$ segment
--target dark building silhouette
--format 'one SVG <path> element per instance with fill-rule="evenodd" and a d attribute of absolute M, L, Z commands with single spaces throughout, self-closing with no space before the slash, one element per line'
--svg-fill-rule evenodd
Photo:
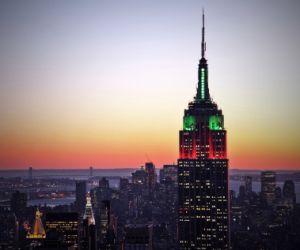
<path fill-rule="evenodd" d="M 86 182 L 84 181 L 80 181 L 76 182 L 76 199 L 75 203 L 76 209 L 79 214 L 82 214 L 84 212 L 86 201 L 86 192 L 87 194 L 86 187 Z"/>
<path fill-rule="evenodd" d="M 147 187 L 150 193 L 151 192 L 154 190 L 157 180 L 157 176 L 155 171 L 155 167 L 153 163 L 152 162 L 148 162 L 146 163 L 145 164 L 145 168 L 147 175 Z"/>
<path fill-rule="evenodd" d="M 7 211 L 5 212 L 0 213 L 0 218 L 1 222 L 0 227 L 0 249 L 4 249 L 11 250 L 17 249 L 18 243 L 18 237 L 19 225 L 16 217 L 15 214 Z"/>
<path fill-rule="evenodd" d="M 33 168 L 31 167 L 29 167 L 28 172 L 28 176 L 29 180 L 32 180 L 33 176 Z"/>
<path fill-rule="evenodd" d="M 276 192 L 276 173 L 272 171 L 263 171 L 261 174 L 261 195 L 262 203 L 265 205 L 269 206 L 273 205 L 275 201 L 276 195 L 275 190 Z"/>
<path fill-rule="evenodd" d="M 275 200 L 278 204 L 281 200 L 282 198 L 282 191 L 280 187 L 278 185 L 275 189 Z"/>
<path fill-rule="evenodd" d="M 142 169 L 137 170 L 133 173 L 132 174 L 132 182 L 133 184 L 141 186 L 146 188 L 147 186 L 147 173 L 143 167 L 140 168 Z"/>
<path fill-rule="evenodd" d="M 251 194 L 252 192 L 252 177 L 250 176 L 245 176 L 245 191 L 247 195 Z"/>
<path fill-rule="evenodd" d="M 125 228 L 125 238 L 123 242 L 123 250 L 135 250 L 139 249 L 144 250 L 152 250 L 153 248 L 153 229 L 152 225 L 149 225 L 140 224 L 136 225 L 126 225 Z"/>
<path fill-rule="evenodd" d="M 109 181 L 104 177 L 102 177 L 99 181 L 99 187 L 102 188 L 109 188 Z"/>
<path fill-rule="evenodd" d="M 92 177 L 93 177 L 93 167 L 91 165 L 89 168 L 89 176 Z"/>
<path fill-rule="evenodd" d="M 100 215 L 100 249 L 108 250 L 113 249 L 115 249 L 116 245 L 116 242 L 115 231 L 113 227 L 111 219 L 112 219 L 111 210 L 111 202 L 108 200 L 104 200 L 101 202 Z"/>
<path fill-rule="evenodd" d="M 110 212 L 111 214 L 110 201 L 108 200 L 104 200 L 101 202 L 100 215 L 100 241 L 103 245 L 105 243 L 108 230 L 110 222 Z"/>
<path fill-rule="evenodd" d="M 97 248 L 97 240 L 96 225 L 94 224 L 89 224 L 89 223 L 88 219 L 83 219 L 82 226 L 83 229 L 82 230 L 80 248 L 82 250 L 96 250 Z"/>
<path fill-rule="evenodd" d="M 55 250 L 53 249 L 59 250 L 77 249 L 65 243 L 64 242 L 64 236 L 63 232 L 61 232 L 55 229 L 52 229 L 47 232 L 46 238 L 43 243 L 43 245 L 35 248 L 33 249 L 44 250 Z"/>
<path fill-rule="evenodd" d="M 293 181 L 291 180 L 286 180 L 283 187 L 282 194 L 284 201 L 284 203 L 292 205 L 294 205 L 296 204 L 296 200 L 295 185 Z"/>
<path fill-rule="evenodd" d="M 69 246 L 78 247 L 79 220 L 78 213 L 72 212 L 62 212 L 56 213 L 52 212 L 48 212 L 47 214 L 46 212 L 46 238 L 48 238 L 48 234 L 53 235 L 54 235 L 53 231 L 57 231 L 57 232 L 61 233 L 56 235 L 63 235 L 62 243 L 67 245 Z"/>
<path fill-rule="evenodd" d="M 128 190 L 130 186 L 128 178 L 120 178 L 119 189 L 122 191 L 128 191 Z"/>
<path fill-rule="evenodd" d="M 178 161 L 178 235 L 179 249 L 229 249 L 228 205 L 228 161 L 226 151 L 226 131 L 224 127 L 224 118 L 222 111 L 210 97 L 208 83 L 208 68 L 207 61 L 205 57 L 204 20 L 204 13 L 203 15 L 202 42 L 202 56 L 200 60 L 198 71 L 198 86 L 196 95 L 193 101 L 189 103 L 188 108 L 184 111 L 183 124 L 183 130 L 179 131 L 180 143 L 180 157 Z"/>
<path fill-rule="evenodd" d="M 242 202 L 240 203 L 244 202 L 244 201 L 246 197 L 246 189 L 244 185 L 242 185 L 239 187 L 239 191 L 238 198 L 239 202 Z"/>
<path fill-rule="evenodd" d="M 14 212 L 18 220 L 21 218 L 24 213 L 25 210 L 27 205 L 27 195 L 26 193 L 22 193 L 18 191 L 14 191 L 16 192 L 12 193 L 11 202 L 10 200 L 11 211 Z"/>

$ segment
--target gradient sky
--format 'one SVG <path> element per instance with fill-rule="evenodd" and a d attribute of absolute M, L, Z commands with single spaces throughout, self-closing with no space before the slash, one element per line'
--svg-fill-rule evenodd
<path fill-rule="evenodd" d="M 87 167 L 136 167 L 151 159 L 159 168 L 165 163 L 176 162 L 178 157 L 178 132 L 182 127 L 183 111 L 196 93 L 197 70 L 201 47 L 201 13 L 204 6 L 206 14 L 206 35 L 210 93 L 225 115 L 225 126 L 228 132 L 230 168 L 277 169 L 300 169 L 300 68 L 300 1 L 107 1 L 9 1 L 0 1 L 0 169 L 14 168 Z"/>

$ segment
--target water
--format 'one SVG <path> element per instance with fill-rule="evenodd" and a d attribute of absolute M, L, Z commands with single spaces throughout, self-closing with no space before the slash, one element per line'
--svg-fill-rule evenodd
<path fill-rule="evenodd" d="M 69 170 L 63 169 L 33 169 L 32 174 L 33 178 L 67 178 L 79 180 L 84 179 L 86 179 L 90 177 L 90 173 L 89 169 L 67 169 Z M 93 169 L 93 175 L 94 177 L 99 176 L 118 176 L 122 177 L 127 176 L 131 176 L 131 173 L 135 171 L 137 169 L 135 168 L 117 168 L 115 169 Z M 18 177 L 24 178 L 28 178 L 29 176 L 29 171 L 27 170 L 0 170 L 0 176 L 7 178 Z"/>
<path fill-rule="evenodd" d="M 40 199 L 28 200 L 27 205 L 28 206 L 42 206 L 46 205 L 47 206 L 52 207 L 60 205 L 70 205 L 70 204 L 75 202 L 75 197 L 73 196 L 71 197 L 60 198 L 54 199 Z"/>

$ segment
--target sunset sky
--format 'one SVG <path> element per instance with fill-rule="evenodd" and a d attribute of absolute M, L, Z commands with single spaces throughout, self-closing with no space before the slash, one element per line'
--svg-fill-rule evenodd
<path fill-rule="evenodd" d="M 206 55 L 209 66 L 209 86 L 212 97 L 223 111 L 225 118 L 225 126 L 228 132 L 228 148 L 230 168 L 251 169 L 300 169 L 300 27 L 300 1 L 129 1 L 0 1 L 0 169 L 27 168 L 31 166 L 35 168 L 86 168 L 91 165 L 96 168 L 137 167 L 150 160 L 160 167 L 164 164 L 176 162 L 178 157 L 179 131 L 182 127 L 183 112 L 196 93 L 198 63 L 201 55 L 201 13 L 204 6 L 206 15 Z"/>

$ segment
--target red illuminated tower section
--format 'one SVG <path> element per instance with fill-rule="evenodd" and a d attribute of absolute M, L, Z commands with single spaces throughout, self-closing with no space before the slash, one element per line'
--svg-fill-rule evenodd
<path fill-rule="evenodd" d="M 199 63 L 198 74 L 198 83 L 197 92 L 193 101 L 189 103 L 188 108 L 184 111 L 183 124 L 183 130 L 179 131 L 180 149 L 180 157 L 178 160 L 178 182 L 179 188 L 178 233 L 179 249 L 229 249 L 228 207 L 228 164 L 226 142 L 226 131 L 224 127 L 224 118 L 222 111 L 210 97 L 208 83 L 208 67 L 205 55 L 206 46 L 205 39 L 204 14 L 203 15 L 202 40 L 202 56 Z"/>

